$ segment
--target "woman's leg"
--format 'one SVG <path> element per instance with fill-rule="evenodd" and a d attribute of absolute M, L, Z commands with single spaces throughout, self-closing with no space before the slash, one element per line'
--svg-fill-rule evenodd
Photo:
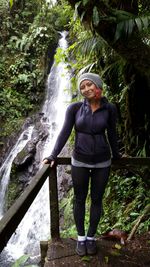
<path fill-rule="evenodd" d="M 85 203 L 88 191 L 89 179 L 89 174 L 90 176 L 89 170 L 88 168 L 71 166 L 71 168 L 73 184 L 74 192 L 74 205 L 73 210 L 75 222 L 77 229 L 78 235 L 80 236 L 84 236 L 85 234 L 84 224 L 85 214 Z"/>
<path fill-rule="evenodd" d="M 108 180 L 110 171 L 110 167 L 106 167 L 108 168 L 103 168 L 91 169 L 91 199 L 90 218 L 90 222 L 89 229 L 87 235 L 88 237 L 92 237 L 95 235 L 100 218 L 102 209 L 102 200 L 103 196 Z"/>

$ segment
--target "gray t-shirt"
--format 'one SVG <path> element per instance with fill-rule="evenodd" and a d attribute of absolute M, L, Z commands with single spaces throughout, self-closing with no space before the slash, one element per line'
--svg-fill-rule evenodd
<path fill-rule="evenodd" d="M 71 164 L 76 167 L 80 167 L 93 168 L 102 168 L 109 167 L 111 164 L 111 159 L 108 160 L 103 162 L 93 164 L 89 164 L 82 162 L 81 162 L 77 160 L 72 157 L 71 158 Z"/>

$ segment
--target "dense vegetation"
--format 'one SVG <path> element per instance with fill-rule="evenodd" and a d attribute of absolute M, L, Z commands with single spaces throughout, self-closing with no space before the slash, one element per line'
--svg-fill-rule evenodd
<path fill-rule="evenodd" d="M 57 46 L 60 30 L 65 29 L 70 13 L 66 14 L 66 10 L 62 10 L 60 6 L 51 8 L 51 5 L 45 3 L 45 1 L 9 1 L 14 4 L 12 6 L 8 6 L 8 1 L 3 0 L 0 6 L 1 19 L 0 31 L 1 29 L 0 46 L 0 55 L 1 59 L 0 66 L 0 85 L 1 89 L 0 94 L 0 100 L 1 104 L 0 109 L 0 116 L 1 130 L 0 134 L 1 144 L 1 148 L 5 143 L 5 137 L 9 137 L 14 130 L 20 129 L 21 126 L 25 118 L 37 110 L 42 103 L 44 95 L 45 83 L 45 79 L 51 65 L 56 46 Z"/>
<path fill-rule="evenodd" d="M 116 173 L 112 172 L 109 182 L 106 189 L 103 204 L 103 213 L 97 232 L 97 236 L 100 236 L 101 234 L 111 230 L 112 229 L 121 229 L 125 231 L 129 234 L 134 226 L 142 215 L 145 213 L 145 215 L 137 228 L 137 233 L 141 234 L 144 232 L 149 231 L 150 225 L 149 212 L 145 212 L 147 208 L 150 212 L 149 201 L 149 196 L 150 192 L 146 185 L 143 182 L 140 176 L 136 175 L 136 176 L 129 172 L 126 171 L 121 173 Z M 62 200 L 60 205 L 60 209 L 64 215 L 64 219 L 61 228 L 63 236 L 68 236 L 76 237 L 76 228 L 74 222 L 72 211 L 73 201 L 73 192 L 72 188 L 69 192 L 69 199 L 68 195 Z M 86 229 L 88 229 L 89 223 L 90 197 L 90 195 L 88 195 L 86 210 L 87 210 L 85 224 Z"/>
<path fill-rule="evenodd" d="M 102 0 L 98 1 L 84 0 L 80 1 L 70 0 L 60 0 L 57 5 L 52 7 L 44 1 L 30 0 L 23 0 L 9 1 L 12 5 L 8 6 L 8 1 L 3 0 L 0 5 L 0 27 L 1 31 L 0 44 L 0 54 L 1 58 L 0 67 L 0 100 L 1 146 L 5 146 L 5 138 L 10 136 L 13 131 L 20 128 L 25 118 L 36 111 L 43 100 L 45 83 L 45 79 L 51 64 L 59 36 L 59 31 L 66 29 L 69 31 L 69 47 L 65 54 L 59 49 L 56 56 L 57 61 L 66 60 L 68 67 L 72 69 L 72 90 L 75 96 L 74 101 L 79 97 L 76 88 L 76 76 L 77 72 L 89 71 L 98 72 L 104 80 L 104 94 L 117 105 L 119 117 L 118 124 L 118 132 L 120 139 L 120 151 L 131 156 L 150 156 L 150 107 L 149 103 L 150 93 L 150 74 L 149 20 L 149 1 L 114 1 Z M 104 215 L 99 229 L 99 233 L 115 227 L 130 231 L 137 218 L 149 203 L 149 197 L 150 173 L 148 169 L 142 169 L 140 165 L 139 168 L 127 172 L 113 173 L 106 191 L 104 202 Z M 69 200 L 65 197 L 61 205 L 65 213 L 65 229 L 69 229 L 69 234 L 75 230 L 70 210 L 72 206 L 72 189 Z M 150 224 L 150 216 L 146 215 L 138 230 L 139 232 L 148 231 Z"/>

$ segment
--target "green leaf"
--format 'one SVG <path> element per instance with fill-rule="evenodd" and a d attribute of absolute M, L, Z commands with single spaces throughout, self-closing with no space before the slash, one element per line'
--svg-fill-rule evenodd
<path fill-rule="evenodd" d="M 140 214 L 136 212 L 132 212 L 131 211 L 130 216 L 138 216 Z"/>
<path fill-rule="evenodd" d="M 94 6 L 93 10 L 93 14 L 92 18 L 93 20 L 93 24 L 96 26 L 98 26 L 100 20 L 99 15 L 99 14 L 98 10 L 96 6 Z"/>
<path fill-rule="evenodd" d="M 90 1 L 88 0 L 82 0 L 83 7 L 84 6 Z"/>
<path fill-rule="evenodd" d="M 10 4 L 11 9 L 13 5 L 13 0 L 10 0 L 9 2 Z"/>
<path fill-rule="evenodd" d="M 76 20 L 78 15 L 78 7 L 80 6 L 81 2 L 82 1 L 77 2 L 75 5 L 75 9 L 73 17 L 74 20 Z"/>
<path fill-rule="evenodd" d="M 142 17 L 141 19 L 143 24 L 143 28 L 146 29 L 147 29 L 149 25 L 150 17 L 149 16 L 147 17 Z"/>
<path fill-rule="evenodd" d="M 83 11 L 80 18 L 81 22 L 83 21 L 83 18 L 86 12 L 84 11 Z"/>
<path fill-rule="evenodd" d="M 120 40 L 120 38 L 122 35 L 124 28 L 124 21 L 123 21 L 119 23 L 118 22 L 116 29 L 114 40 L 117 41 L 119 38 Z"/>
<path fill-rule="evenodd" d="M 128 22 L 127 31 L 128 32 L 126 32 L 129 37 L 133 31 L 133 29 L 135 25 L 135 23 L 133 19 L 130 19 Z M 126 25 L 127 25 L 127 24 L 126 23 Z"/>
<path fill-rule="evenodd" d="M 107 187 L 105 194 L 106 199 L 110 194 L 111 190 L 111 189 L 110 185 L 109 187 Z"/>
<path fill-rule="evenodd" d="M 135 22 L 137 26 L 139 31 L 141 31 L 143 26 L 141 18 L 137 18 L 136 17 Z"/>
<path fill-rule="evenodd" d="M 19 266 L 23 264 L 28 260 L 29 256 L 30 255 L 24 255 L 22 256 L 17 260 L 16 261 L 12 266 L 13 267 L 21 267 Z"/>
<path fill-rule="evenodd" d="M 135 18 L 135 23 L 137 26 L 139 31 L 144 30 L 142 29 L 147 29 L 149 25 L 149 23 L 150 17 L 148 16 L 146 17 L 141 17 Z"/>
<path fill-rule="evenodd" d="M 115 246 L 116 249 L 120 250 L 122 248 L 121 245 L 116 243 Z"/>
<path fill-rule="evenodd" d="M 82 261 L 90 262 L 91 258 L 88 256 L 83 256 L 82 259 Z"/>
<path fill-rule="evenodd" d="M 126 20 L 130 18 L 131 18 L 132 14 L 123 10 L 113 10 L 112 13 L 116 18 L 118 22 L 123 22 L 121 21 Z"/>
<path fill-rule="evenodd" d="M 109 260 L 109 258 L 110 257 L 106 256 L 104 258 L 106 264 L 108 264 Z"/>
<path fill-rule="evenodd" d="M 120 250 L 112 250 L 111 253 L 112 256 L 120 256 Z"/>

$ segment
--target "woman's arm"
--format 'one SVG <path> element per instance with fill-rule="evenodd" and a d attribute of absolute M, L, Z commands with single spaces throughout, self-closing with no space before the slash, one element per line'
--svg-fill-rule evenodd
<path fill-rule="evenodd" d="M 64 123 L 62 128 L 58 136 L 53 149 L 51 153 L 50 157 L 45 158 L 48 159 L 50 158 L 51 161 L 56 159 L 58 155 L 59 154 L 66 143 L 70 135 L 75 122 L 75 116 L 77 109 L 78 103 L 74 103 L 70 104 L 66 111 Z"/>

